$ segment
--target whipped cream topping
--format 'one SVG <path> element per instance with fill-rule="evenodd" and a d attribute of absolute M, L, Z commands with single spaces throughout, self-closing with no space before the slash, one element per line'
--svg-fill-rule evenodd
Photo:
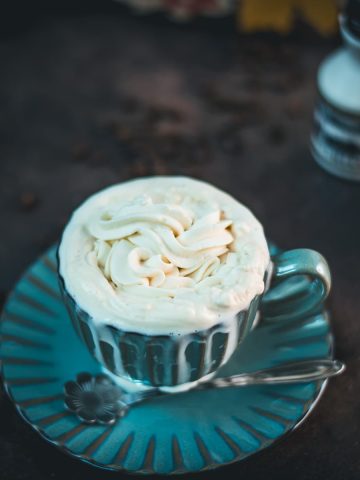
<path fill-rule="evenodd" d="M 126 330 L 150 334 L 183 333 L 207 328 L 248 307 L 254 296 L 264 291 L 263 278 L 269 263 L 269 254 L 262 227 L 248 209 L 225 193 L 203 182 L 184 177 L 152 177 L 132 181 L 110 187 L 92 196 L 76 210 L 65 230 L 59 250 L 60 271 L 68 291 L 82 308 L 98 321 L 114 325 Z"/>
<path fill-rule="evenodd" d="M 165 289 L 169 290 L 169 297 L 176 294 L 170 290 L 181 288 L 199 288 L 210 276 L 214 281 L 222 259 L 223 263 L 227 258 L 222 258 L 229 250 L 228 246 L 233 242 L 234 238 L 229 229 L 233 221 L 221 219 L 221 212 L 217 205 L 209 203 L 197 203 L 195 207 L 163 203 L 155 203 L 150 195 L 141 195 L 127 206 L 106 208 L 92 219 L 88 226 L 90 234 L 95 238 L 94 249 L 98 264 L 106 277 L 115 287 L 124 288 L 134 285 Z"/>

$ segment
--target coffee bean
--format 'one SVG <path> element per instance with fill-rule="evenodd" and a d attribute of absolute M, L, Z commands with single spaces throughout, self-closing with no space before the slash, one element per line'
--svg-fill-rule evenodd
<path fill-rule="evenodd" d="M 39 199 L 37 195 L 33 192 L 22 192 L 19 198 L 19 203 L 22 210 L 27 211 L 31 211 L 37 207 L 39 203 Z"/>

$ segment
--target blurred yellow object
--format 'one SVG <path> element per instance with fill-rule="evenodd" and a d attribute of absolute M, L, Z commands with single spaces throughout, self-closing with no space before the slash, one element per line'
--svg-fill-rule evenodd
<path fill-rule="evenodd" d="M 292 29 L 295 19 L 298 17 L 303 19 L 323 35 L 330 35 L 337 31 L 337 8 L 335 0 L 243 0 L 239 2 L 238 15 L 238 20 L 240 28 L 246 32 L 250 32 L 262 30 L 273 30 L 283 34 L 287 33 Z"/>

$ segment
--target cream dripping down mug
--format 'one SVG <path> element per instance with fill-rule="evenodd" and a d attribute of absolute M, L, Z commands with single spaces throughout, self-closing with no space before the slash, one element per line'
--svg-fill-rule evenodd
<path fill-rule="evenodd" d="M 271 259 L 262 226 L 247 208 L 229 195 L 209 184 L 188 177 L 164 176 L 138 179 L 114 185 L 91 196 L 74 212 L 64 230 L 58 251 L 58 270 L 61 289 L 75 329 L 98 361 L 118 378 L 137 384 L 167 389 L 191 387 L 215 374 L 229 359 L 253 326 L 264 292 L 273 285 L 294 275 L 308 275 L 311 281 L 304 308 L 310 311 L 323 301 L 330 289 L 330 275 L 327 263 L 319 253 L 306 249 L 285 252 Z M 266 309 L 276 309 L 278 299 L 267 301 Z"/>

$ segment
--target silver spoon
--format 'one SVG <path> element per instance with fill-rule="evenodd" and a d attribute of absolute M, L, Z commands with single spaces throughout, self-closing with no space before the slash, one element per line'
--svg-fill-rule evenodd
<path fill-rule="evenodd" d="M 108 376 L 102 374 L 95 377 L 87 373 L 80 373 L 75 381 L 68 382 L 64 385 L 65 401 L 66 408 L 76 414 L 80 420 L 86 423 L 92 423 L 111 424 L 115 422 L 116 418 L 124 416 L 133 405 L 158 396 L 169 396 L 182 392 L 165 392 L 157 388 L 150 388 L 137 392 L 130 393 L 124 390 L 118 385 L 113 383 Z M 249 385 L 282 384 L 317 381 L 326 379 L 344 372 L 345 366 L 342 362 L 335 360 L 310 360 L 285 364 L 267 369 L 220 378 L 216 378 L 199 384 L 192 390 L 198 390 L 234 387 L 241 387 Z"/>
<path fill-rule="evenodd" d="M 199 390 L 217 388 L 240 387 L 251 385 L 278 384 L 284 384 L 324 380 L 342 373 L 345 368 L 345 364 L 337 360 L 310 360 L 277 366 L 267 369 L 220 378 L 216 378 L 206 382 L 200 383 L 192 390 Z M 123 393 L 120 398 L 120 408 L 119 415 L 123 416 L 128 408 L 134 404 L 139 403 L 153 397 L 174 395 L 182 392 L 166 392 L 162 391 L 157 388 L 152 388 L 134 393 Z"/>

